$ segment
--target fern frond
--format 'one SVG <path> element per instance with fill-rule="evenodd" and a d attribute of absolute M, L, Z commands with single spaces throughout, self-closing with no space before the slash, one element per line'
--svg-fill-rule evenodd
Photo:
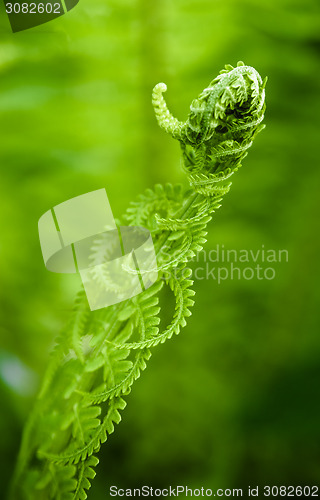
<path fill-rule="evenodd" d="M 121 419 L 120 412 L 126 404 L 122 397 L 130 393 L 133 382 L 139 378 L 151 355 L 150 349 L 178 334 L 185 325 L 194 305 L 191 272 L 185 265 L 201 250 L 206 241 L 207 225 L 216 209 L 220 207 L 222 196 L 229 191 L 231 184 L 229 180 L 240 167 L 255 137 L 261 131 L 265 107 L 265 83 L 256 70 L 240 61 L 237 67 L 227 66 L 210 83 L 191 104 L 189 116 L 184 123 L 171 116 L 164 99 L 165 84 L 158 84 L 153 90 L 153 103 L 158 124 L 180 143 L 184 170 L 190 186 L 185 192 L 180 185 L 156 185 L 153 190 L 149 189 L 129 206 L 124 218 L 128 224 L 147 227 L 152 233 L 157 260 L 158 282 L 134 298 L 94 312 L 90 312 L 84 290 L 78 294 L 71 320 L 59 338 L 35 407 L 26 426 L 13 485 L 11 500 L 32 500 L 36 498 L 71 500 L 85 500 L 94 474 L 93 467 L 99 462 L 93 455 L 107 439 Z M 93 264 L 102 264 L 107 258 L 105 241 L 102 233 L 94 243 L 91 258 L 95 277 L 102 287 L 117 287 L 103 266 L 95 268 Z M 171 290 L 175 303 L 172 320 L 166 328 L 159 330 L 159 294 L 164 284 Z"/>
<path fill-rule="evenodd" d="M 72 348 L 76 352 L 80 360 L 84 360 L 82 349 L 82 345 L 81 336 L 84 335 L 90 323 L 93 319 L 90 312 L 86 295 L 82 288 L 77 295 L 70 320 L 67 326 L 61 332 L 56 340 L 56 344 L 52 352 L 51 357 L 41 388 L 39 392 L 38 399 L 42 399 L 49 389 L 55 375 L 64 360 Z"/>
<path fill-rule="evenodd" d="M 63 453 L 57 454 L 49 453 L 40 449 L 39 449 L 38 454 L 39 458 L 45 458 L 60 465 L 65 464 L 77 464 L 81 461 L 83 461 L 94 453 L 99 451 L 101 444 L 105 442 L 110 434 L 114 432 L 114 424 L 118 424 L 121 420 L 121 416 L 119 410 L 125 409 L 126 403 L 121 397 L 117 398 L 113 398 L 110 402 L 107 414 L 106 415 L 101 423 L 97 425 L 95 421 L 96 419 L 89 415 L 87 425 L 85 429 L 84 440 L 84 444 L 79 447 L 79 442 L 77 441 L 71 443 Z M 95 423 L 91 423 L 93 419 Z"/>
<path fill-rule="evenodd" d="M 99 461 L 97 457 L 92 456 L 80 465 L 77 480 L 77 486 L 75 490 L 74 494 L 72 498 L 74 500 L 87 500 L 87 492 L 84 490 L 89 490 L 91 486 L 91 482 L 90 481 L 94 479 L 96 473 L 93 468 L 98 465 Z"/>
<path fill-rule="evenodd" d="M 37 483 L 35 487 L 38 493 L 37 496 L 41 495 L 41 492 L 45 491 L 47 500 L 73 500 L 74 496 L 73 492 L 77 486 L 77 480 L 75 479 L 76 467 L 72 465 L 63 466 L 54 464 L 50 464 L 47 471 Z"/>
<path fill-rule="evenodd" d="M 143 195 L 140 195 L 138 201 L 132 202 L 125 215 L 125 220 L 130 224 L 144 226 L 154 231 L 156 228 L 153 224 L 155 213 L 164 213 L 167 215 L 173 214 L 180 209 L 183 198 L 183 192 L 182 185 L 176 185 L 174 186 L 168 183 L 164 186 L 157 184 L 154 188 L 154 190 L 148 189 L 146 191 Z"/>
<path fill-rule="evenodd" d="M 117 384 L 116 384 L 111 387 L 106 384 L 100 386 L 92 393 L 81 393 L 87 400 L 93 404 L 100 404 L 108 400 L 119 396 L 128 394 L 131 389 L 132 384 L 140 377 L 142 371 L 146 369 L 147 363 L 151 356 L 151 351 L 145 348 L 138 351 L 133 362 L 131 369 L 127 373 L 125 377 Z"/>
<path fill-rule="evenodd" d="M 149 313 L 149 307 L 152 307 L 152 303 L 145 307 L 141 307 L 141 316 L 140 320 L 141 330 L 143 333 L 142 338 L 143 339 L 137 342 L 127 343 L 120 345 L 118 344 L 114 347 L 121 348 L 125 347 L 128 349 L 141 349 L 154 347 L 160 343 L 164 343 L 167 339 L 171 339 L 174 334 L 179 334 L 181 327 L 186 326 L 186 318 L 190 316 L 191 312 L 189 308 L 193 306 L 194 302 L 190 297 L 194 296 L 195 292 L 190 288 L 194 282 L 188 279 L 192 273 L 191 269 L 183 267 L 178 269 L 175 269 L 165 280 L 166 284 L 169 286 L 173 293 L 176 301 L 173 319 L 169 326 L 160 334 L 158 332 L 158 328 L 148 327 Z"/>
<path fill-rule="evenodd" d="M 84 355 L 82 349 L 82 341 L 81 339 L 85 332 L 88 325 L 88 321 L 90 321 L 90 311 L 84 289 L 79 292 L 74 308 L 73 316 L 69 330 L 71 338 L 71 344 L 78 357 L 81 362 L 84 362 Z"/>

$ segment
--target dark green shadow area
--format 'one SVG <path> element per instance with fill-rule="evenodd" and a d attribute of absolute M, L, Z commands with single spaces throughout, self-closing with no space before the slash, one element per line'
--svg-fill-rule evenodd
<path fill-rule="evenodd" d="M 79 0 L 65 0 L 65 4 L 68 11 L 69 11 L 79 3 Z"/>
<path fill-rule="evenodd" d="M 60 17 L 79 3 L 79 0 L 67 0 L 63 2 L 60 0 L 48 0 L 22 1 L 24 0 L 10 2 L 4 0 L 5 9 L 9 19 L 12 30 L 14 33 L 32 28 L 48 22 Z"/>

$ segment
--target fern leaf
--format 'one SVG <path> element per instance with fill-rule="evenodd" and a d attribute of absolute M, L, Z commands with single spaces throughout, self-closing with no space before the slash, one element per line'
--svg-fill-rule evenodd
<path fill-rule="evenodd" d="M 45 458 L 60 465 L 65 464 L 77 464 L 93 454 L 95 452 L 99 451 L 101 444 L 105 442 L 107 438 L 114 430 L 114 424 L 118 424 L 121 420 L 121 417 L 119 411 L 125 408 L 126 404 L 124 400 L 120 398 L 113 398 L 110 402 L 108 412 L 98 427 L 88 425 L 89 435 L 85 435 L 85 441 L 83 445 L 79 447 L 78 441 L 71 443 L 62 454 L 58 454 L 48 453 L 40 450 L 38 451 L 39 458 Z M 95 432 L 90 432 L 93 428 Z"/>
<path fill-rule="evenodd" d="M 100 404 L 114 397 L 117 397 L 123 394 L 128 394 L 133 383 L 139 378 L 142 371 L 145 370 L 147 361 L 151 358 L 151 351 L 145 348 L 138 351 L 132 364 L 131 369 L 127 373 L 123 379 L 116 384 L 110 387 L 107 383 L 100 386 L 92 393 L 82 393 L 86 400 L 94 404 Z"/>
<path fill-rule="evenodd" d="M 142 316 L 141 321 L 143 321 L 144 329 L 144 338 L 138 342 L 126 343 L 122 345 L 116 345 L 117 348 L 121 348 L 125 346 L 128 349 L 140 349 L 153 347 L 168 340 L 175 334 L 179 334 L 181 327 L 184 327 L 186 323 L 186 318 L 190 316 L 191 312 L 189 308 L 193 306 L 194 302 L 190 297 L 196 293 L 190 288 L 194 282 L 188 279 L 193 272 L 187 268 L 181 268 L 175 270 L 166 281 L 174 294 L 176 302 L 173 319 L 169 326 L 160 334 L 158 333 L 158 329 L 147 328 L 148 309 L 141 308 Z M 181 275 L 183 275 L 183 279 L 181 279 Z"/>
<path fill-rule="evenodd" d="M 87 500 L 87 492 L 84 490 L 89 490 L 91 486 L 91 480 L 93 480 L 96 474 L 93 468 L 98 465 L 99 461 L 95 456 L 92 456 L 85 461 L 86 462 L 80 464 L 79 471 L 77 481 L 77 485 L 76 489 L 72 498 L 74 500 Z"/>

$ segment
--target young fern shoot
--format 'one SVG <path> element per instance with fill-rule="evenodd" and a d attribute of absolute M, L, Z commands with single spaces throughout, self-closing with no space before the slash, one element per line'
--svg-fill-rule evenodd
<path fill-rule="evenodd" d="M 139 377 L 151 355 L 151 349 L 175 335 L 185 326 L 193 303 L 191 272 L 186 266 L 206 242 L 206 227 L 216 209 L 220 207 L 222 196 L 228 192 L 231 185 L 230 178 L 239 168 L 255 136 L 262 128 L 265 106 L 265 83 L 255 69 L 240 62 L 235 69 L 228 64 L 191 104 L 189 116 L 184 123 L 171 116 L 163 97 L 166 87 L 162 82 L 153 89 L 153 104 L 159 125 L 180 143 L 184 169 L 191 187 L 185 193 L 180 186 L 158 185 L 149 190 L 131 205 L 124 217 L 125 222 L 135 226 L 144 226 L 151 231 L 156 252 L 159 277 L 157 282 L 139 295 L 123 302 L 97 311 L 90 311 L 84 291 L 78 293 L 72 318 L 59 338 L 33 411 L 25 428 L 11 492 L 11 500 L 85 500 L 98 460 L 95 455 L 120 421 L 120 411 L 125 408 L 125 396 L 130 393 L 133 382 Z M 159 290 L 166 285 L 172 290 L 175 300 L 175 307 L 171 323 L 159 332 Z M 91 255 L 101 261 L 103 243 L 98 237 Z M 107 286 L 111 286 L 108 276 L 101 273 L 98 278 Z"/>

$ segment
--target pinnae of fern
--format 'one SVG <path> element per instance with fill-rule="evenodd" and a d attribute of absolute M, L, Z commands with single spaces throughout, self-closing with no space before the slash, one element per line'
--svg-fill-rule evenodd
<path fill-rule="evenodd" d="M 228 64 L 191 104 L 189 115 L 184 123 L 174 118 L 168 109 L 162 93 L 168 89 L 163 82 L 154 87 L 152 101 L 159 126 L 180 143 L 183 169 L 191 186 L 185 192 L 180 185 L 156 185 L 153 190 L 149 189 L 130 205 L 123 219 L 130 225 L 147 227 L 151 232 L 157 256 L 158 281 L 136 297 L 97 311 L 90 311 L 84 291 L 78 294 L 70 321 L 58 338 L 40 393 L 25 428 L 11 492 L 11 500 L 28 500 L 37 498 L 45 500 L 85 500 L 99 460 L 95 456 L 121 419 L 120 412 L 126 404 L 123 398 L 130 393 L 133 384 L 145 369 L 153 348 L 178 334 L 185 325 L 194 305 L 191 273 L 186 264 L 204 247 L 207 226 L 223 197 L 231 187 L 230 179 L 239 168 L 258 132 L 262 129 L 265 107 L 265 83 L 255 69 L 241 62 L 234 68 Z M 164 285 L 168 287 L 175 301 L 171 323 L 160 331 L 159 294 Z M 97 241 L 92 251 L 92 260 L 98 258 L 103 248 L 103 241 Z M 101 273 L 96 277 L 107 286 L 110 280 L 108 273 Z"/>

